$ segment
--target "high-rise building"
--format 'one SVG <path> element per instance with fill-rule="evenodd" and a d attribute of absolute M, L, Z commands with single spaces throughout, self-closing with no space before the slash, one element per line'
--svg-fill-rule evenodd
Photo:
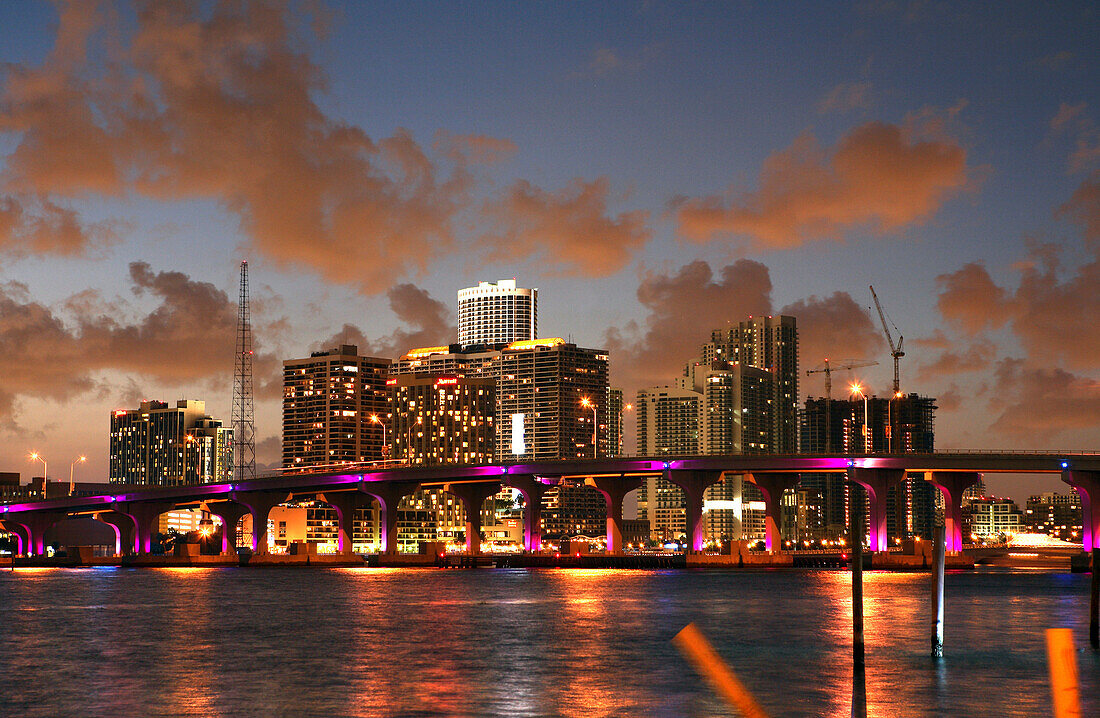
<path fill-rule="evenodd" d="M 159 401 L 143 401 L 138 409 L 113 411 L 111 417 L 110 456 L 110 482 L 128 484 L 182 485 L 233 480 L 233 431 L 205 413 L 205 401 L 179 400 L 174 407 Z"/>
<path fill-rule="evenodd" d="M 1067 494 L 1061 494 L 1050 492 L 1030 496 L 1027 500 L 1024 518 L 1029 531 L 1045 534 L 1070 542 L 1081 542 L 1083 534 L 1083 512 L 1081 498 L 1074 490 Z"/>
<path fill-rule="evenodd" d="M 702 416 L 702 395 L 692 389 L 665 386 L 639 390 L 635 402 L 638 453 L 645 456 L 680 455 L 699 455 L 701 443 L 700 421 Z M 649 522 L 651 538 L 662 542 L 680 537 L 686 530 L 686 511 L 682 490 L 660 475 L 646 478 L 638 493 L 638 518 Z"/>
<path fill-rule="evenodd" d="M 284 468 L 303 467 L 382 460 L 384 426 L 371 418 L 383 416 L 388 408 L 386 380 L 391 360 L 359 355 L 357 345 L 343 345 L 330 350 L 315 352 L 308 358 L 283 361 L 283 436 L 282 463 Z"/>
<path fill-rule="evenodd" d="M 498 347 L 514 342 L 535 339 L 537 335 L 537 289 L 517 288 L 515 279 L 506 279 L 495 282 L 481 282 L 475 287 L 458 290 L 458 343 L 463 347 L 475 346 Z"/>
<path fill-rule="evenodd" d="M 1022 531 L 1024 526 L 1023 519 L 1023 514 L 1012 499 L 1004 498 L 983 497 L 970 502 L 969 508 L 971 536 L 963 539 L 968 540 L 972 537 L 980 539 L 994 539 L 1004 536 L 1013 535 Z"/>

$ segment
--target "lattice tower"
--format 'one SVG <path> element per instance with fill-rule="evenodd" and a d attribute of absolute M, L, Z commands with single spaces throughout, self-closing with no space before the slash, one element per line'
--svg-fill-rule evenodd
<path fill-rule="evenodd" d="M 253 355 L 249 300 L 247 262 L 242 260 L 240 267 L 240 279 L 232 418 L 235 446 L 235 477 L 237 481 L 255 479 L 255 438 L 253 380 Z"/>

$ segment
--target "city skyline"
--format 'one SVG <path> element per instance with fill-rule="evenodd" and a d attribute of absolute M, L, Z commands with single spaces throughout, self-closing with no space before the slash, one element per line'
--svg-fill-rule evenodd
<path fill-rule="evenodd" d="M 322 4 L 318 17 L 266 7 L 187 9 L 15 3 L 0 10 L 0 222 L 0 470 L 36 474 L 26 455 L 37 448 L 56 468 L 87 454 L 79 479 L 107 476 L 109 412 L 151 398 L 205 400 L 213 416 L 230 415 L 238 262 L 247 258 L 252 271 L 259 460 L 279 463 L 281 360 L 346 343 L 394 360 L 411 348 L 456 342 L 457 290 L 510 276 L 541 293 L 539 334 L 610 350 L 612 383 L 626 393 L 670 382 L 715 330 L 753 315 L 789 313 L 800 322 L 802 401 L 824 394 L 822 376 L 803 373 L 825 358 L 877 360 L 880 365 L 834 379 L 834 398 L 856 377 L 882 397 L 890 388 L 892 364 L 867 287 L 873 283 L 905 343 L 900 388 L 937 399 L 937 448 L 1098 448 L 1100 316 L 1100 91 L 1093 80 L 1100 21 L 1090 5 L 943 8 L 933 3 L 802 6 L 797 18 L 773 6 L 641 5 L 435 7 Z M 1059 481 L 986 477 L 992 492 L 1016 497 L 1066 489 Z"/>

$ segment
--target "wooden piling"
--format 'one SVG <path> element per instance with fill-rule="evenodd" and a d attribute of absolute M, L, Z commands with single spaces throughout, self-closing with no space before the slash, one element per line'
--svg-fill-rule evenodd
<path fill-rule="evenodd" d="M 862 575 L 863 563 L 862 540 L 863 535 L 861 510 L 852 512 L 852 602 L 853 624 L 853 670 L 863 672 L 865 665 L 864 624 L 863 599 L 863 580 Z"/>
<path fill-rule="evenodd" d="M 944 630 L 944 579 L 945 557 L 945 527 L 934 528 L 933 551 L 932 586 L 932 617 L 931 640 L 931 657 L 936 658 L 941 658 L 943 654 Z"/>
<path fill-rule="evenodd" d="M 1093 649 L 1100 649 L 1100 549 L 1094 546 L 1091 551 L 1091 588 L 1090 611 L 1090 643 Z"/>

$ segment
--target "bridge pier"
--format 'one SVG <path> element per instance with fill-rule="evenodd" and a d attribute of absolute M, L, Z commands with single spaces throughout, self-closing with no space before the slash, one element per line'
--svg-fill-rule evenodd
<path fill-rule="evenodd" d="M 500 482 L 488 483 L 480 483 L 444 484 L 444 491 L 455 496 L 462 502 L 465 513 L 465 535 L 466 551 L 468 555 L 475 556 L 481 554 L 481 540 L 480 536 L 482 526 L 481 509 L 485 500 L 499 492 L 501 487 Z"/>
<path fill-rule="evenodd" d="M 531 553 L 537 553 L 541 548 L 542 527 L 541 522 L 542 496 L 549 490 L 550 486 L 541 482 L 533 475 L 509 475 L 504 478 L 504 484 L 519 491 L 523 496 L 525 501 L 524 516 L 524 549 Z"/>
<path fill-rule="evenodd" d="M 686 530 L 688 538 L 690 552 L 701 552 L 704 546 L 703 531 L 703 506 L 704 494 L 707 488 L 721 480 L 723 471 L 689 470 L 676 470 L 668 469 L 665 474 L 668 481 L 680 487 L 684 494 L 686 513 Z"/>
<path fill-rule="evenodd" d="M 1083 522 L 1083 549 L 1089 553 L 1093 548 L 1100 548 L 1100 471 L 1084 471 L 1069 469 L 1062 471 L 1062 480 L 1077 490 L 1082 502 Z"/>
<path fill-rule="evenodd" d="M 769 552 L 774 552 L 780 550 L 782 546 L 782 540 L 780 528 L 781 524 L 782 500 L 783 493 L 788 489 L 792 489 L 799 483 L 799 474 L 778 472 L 755 472 L 743 474 L 743 478 L 757 486 L 765 498 L 765 549 Z"/>
<path fill-rule="evenodd" d="M 590 477 L 585 480 L 586 485 L 593 487 L 604 497 L 607 511 L 606 536 L 606 551 L 611 554 L 622 554 L 622 540 L 623 502 L 625 495 L 641 486 L 644 478 L 636 476 L 621 476 L 619 477 Z"/>
<path fill-rule="evenodd" d="M 25 526 L 12 520 L 0 520 L 0 528 L 10 533 L 16 542 L 15 548 L 13 550 L 13 556 L 22 556 L 28 553 L 30 544 L 29 535 Z"/>
<path fill-rule="evenodd" d="M 203 504 L 203 509 L 211 514 L 219 517 L 222 522 L 222 537 L 221 556 L 233 556 L 237 554 L 237 541 L 236 530 L 239 520 L 251 511 L 245 506 L 233 501 Z"/>
<path fill-rule="evenodd" d="M 337 549 L 340 554 L 349 555 L 353 552 L 354 521 L 356 510 L 369 503 L 370 498 L 362 492 L 356 490 L 341 492 L 329 492 L 318 494 L 317 498 L 331 506 L 337 512 L 338 526 L 338 534 Z"/>
<path fill-rule="evenodd" d="M 152 553 L 153 540 L 158 531 L 159 518 L 161 514 L 174 508 L 176 503 L 160 502 L 127 502 L 116 507 L 115 510 L 130 517 L 134 522 L 136 529 L 135 554 L 140 555 L 148 555 Z"/>
<path fill-rule="evenodd" d="M 980 472 L 954 472 L 932 471 L 930 480 L 943 494 L 945 501 L 945 550 L 952 552 L 962 551 L 963 546 L 963 538 L 961 533 L 962 517 L 961 505 L 962 495 L 965 490 L 979 481 L 981 477 Z"/>
<path fill-rule="evenodd" d="M 397 482 L 364 482 L 361 490 L 379 502 L 382 519 L 380 528 L 382 534 L 383 554 L 392 556 L 397 554 L 397 534 L 398 506 L 404 497 L 415 492 L 419 487 L 419 483 Z"/>
<path fill-rule="evenodd" d="M 866 492 L 869 512 L 869 545 L 872 552 L 885 552 L 889 550 L 887 530 L 888 494 L 890 488 L 900 485 L 907 477 L 904 469 L 879 469 L 851 468 L 848 473 L 849 480 L 862 486 Z"/>
<path fill-rule="evenodd" d="M 252 551 L 254 555 L 266 555 L 268 551 L 268 543 L 267 526 L 269 513 L 272 508 L 291 499 L 290 493 L 283 491 L 259 491 L 237 492 L 230 494 L 231 500 L 246 507 L 251 516 L 252 524 Z M 225 532 L 223 529 L 223 549 Z"/>
<path fill-rule="evenodd" d="M 116 537 L 115 556 L 119 557 L 133 554 L 136 546 L 135 532 L 136 526 L 133 518 L 126 514 L 111 510 L 93 514 L 94 519 L 113 527 Z"/>

